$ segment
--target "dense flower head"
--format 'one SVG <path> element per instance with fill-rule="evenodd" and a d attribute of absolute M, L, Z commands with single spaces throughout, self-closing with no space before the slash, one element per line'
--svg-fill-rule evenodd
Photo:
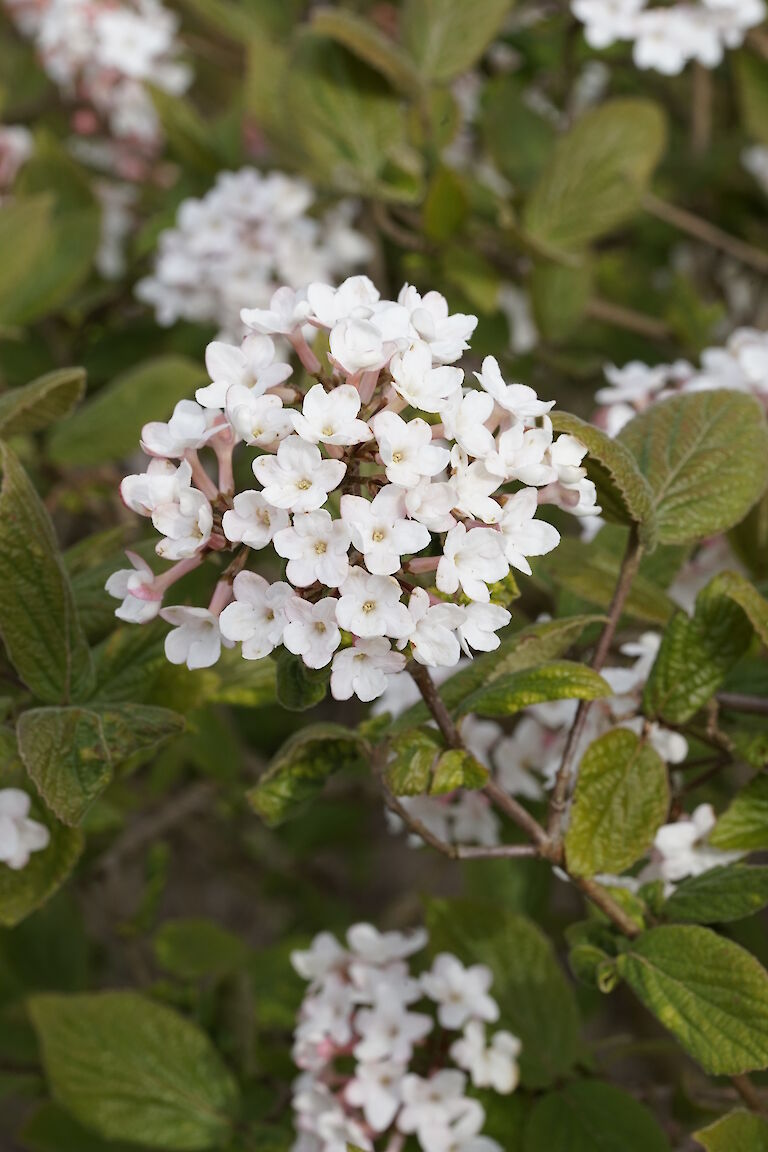
<path fill-rule="evenodd" d="M 308 950 L 292 953 L 293 967 L 309 983 L 295 1032 L 294 1059 L 301 1072 L 294 1084 L 293 1104 L 297 1137 L 293 1152 L 344 1152 L 351 1143 L 367 1152 L 398 1146 L 411 1134 L 424 1152 L 500 1152 L 500 1144 L 482 1134 L 486 1111 L 472 1089 L 490 1089 L 509 1095 L 517 1086 L 520 1039 L 501 1028 L 488 1035 L 485 1028 L 499 1020 L 499 1006 L 492 996 L 492 970 L 481 964 L 466 966 L 452 953 L 437 953 L 428 969 L 417 976 L 410 959 L 428 943 L 426 931 L 382 932 L 363 922 L 348 929 L 345 948 L 330 932 L 319 933 Z M 440 1044 L 432 1043 L 439 1031 Z"/>
<path fill-rule="evenodd" d="M 369 259 L 370 244 L 353 226 L 355 204 L 347 200 L 315 216 L 310 214 L 316 195 L 307 181 L 275 171 L 264 174 L 248 166 L 236 172 L 220 172 L 213 187 L 200 199 L 186 199 L 179 207 L 175 227 L 161 233 L 154 271 L 137 285 L 138 298 L 154 307 L 159 324 L 170 325 L 181 319 L 218 326 L 223 337 L 238 340 L 246 330 L 256 334 L 289 336 L 311 310 L 304 292 L 297 297 L 296 290 L 315 280 L 317 289 L 328 287 L 318 282 L 342 277 Z M 347 339 L 360 341 L 359 334 L 352 333 Z M 334 339 L 342 340 L 340 329 Z"/>
<path fill-rule="evenodd" d="M 633 61 L 639 69 L 651 69 L 666 75 L 677 75 L 691 60 L 706 68 L 716 68 L 722 61 L 725 50 L 740 47 L 748 31 L 762 22 L 766 14 L 765 0 L 695 0 L 651 7 L 647 0 L 571 0 L 572 13 L 585 25 L 585 37 L 592 48 L 603 49 L 621 41 L 633 43 Z"/>
<path fill-rule="evenodd" d="M 145 472 L 124 478 L 121 494 L 130 509 L 150 519 L 161 536 L 156 553 L 176 564 L 158 577 L 135 555 L 130 568 L 111 575 L 107 591 L 121 600 L 120 619 L 142 623 L 159 615 L 174 626 L 166 641 L 169 659 L 197 668 L 216 662 L 223 645 L 240 645 L 244 659 L 259 659 L 283 647 L 311 669 L 330 668 L 330 689 L 336 699 L 376 700 L 409 658 L 433 669 L 454 668 L 463 653 L 494 650 L 511 614 L 493 597 L 512 567 L 530 574 L 529 560 L 558 546 L 559 532 L 536 514 L 540 502 L 558 503 L 576 513 L 597 512 L 595 489 L 582 465 L 587 448 L 571 435 L 556 436 L 548 414 L 553 406 L 525 385 L 505 382 L 496 359 L 486 358 L 472 381 L 458 365 L 476 325 L 476 317 L 450 312 L 444 297 L 405 285 L 396 300 L 383 300 L 369 278 L 356 275 L 335 288 L 317 281 L 304 290 L 278 288 L 267 309 L 243 310 L 243 321 L 251 330 L 239 347 L 214 340 L 205 356 L 212 382 L 178 403 L 169 421 L 145 424 L 140 443 L 151 459 Z M 232 554 L 208 606 L 161 608 L 165 590 L 210 554 Z M 241 445 L 248 454 L 255 487 L 235 492 L 232 452 Z M 327 333 L 329 366 L 325 371 L 307 339 L 320 330 Z M 248 567 L 266 549 L 264 572 L 284 566 L 284 579 L 272 581 Z M 279 357 L 292 350 L 303 364 L 301 375 Z M 216 459 L 217 480 L 205 468 Z"/>
<path fill-rule="evenodd" d="M 181 59 L 177 37 L 178 17 L 158 0 L 2 0 L 17 26 L 34 44 L 45 71 L 69 101 L 79 105 L 72 122 L 76 131 L 88 137 L 103 129 L 116 141 L 133 145 L 140 152 L 155 152 L 161 138 L 161 128 L 149 93 L 152 86 L 178 96 L 191 83 L 191 71 Z"/>

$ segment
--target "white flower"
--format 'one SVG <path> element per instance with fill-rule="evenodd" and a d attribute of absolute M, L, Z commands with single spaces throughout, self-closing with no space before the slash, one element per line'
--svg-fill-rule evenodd
<path fill-rule="evenodd" d="M 346 700 L 355 695 L 364 702 L 369 702 L 384 693 L 388 676 L 402 671 L 406 664 L 404 655 L 392 651 L 388 639 L 376 638 L 358 641 L 355 646 L 336 653 L 333 660 L 330 685 L 332 697 L 338 700 Z"/>
<path fill-rule="evenodd" d="M 461 646 L 467 655 L 471 655 L 471 649 L 485 652 L 494 650 L 500 646 L 500 639 L 496 634 L 499 629 L 504 627 L 511 621 L 511 615 L 508 610 L 497 604 L 472 602 L 464 608 L 463 619 L 457 630 Z"/>
<path fill-rule="evenodd" d="M 497 1031 L 491 1038 L 490 1045 L 486 1044 L 485 1027 L 479 1020 L 471 1020 L 465 1025 L 463 1037 L 452 1044 L 450 1054 L 459 1067 L 468 1071 L 476 1088 L 492 1088 L 500 1094 L 508 1094 L 514 1091 L 519 1081 L 519 1070 L 517 1062 L 522 1046 L 519 1039 L 507 1031 Z"/>
<path fill-rule="evenodd" d="M 644 5 L 647 0 L 572 0 L 571 7 L 574 15 L 586 25 L 585 38 L 592 48 L 601 49 L 608 47 L 618 40 L 630 39 L 634 35 L 636 14 Z"/>
<path fill-rule="evenodd" d="M 552 429 L 550 419 L 545 416 L 541 427 L 535 427 L 521 431 L 522 426 L 516 423 L 498 436 L 496 452 L 485 459 L 485 466 L 491 472 L 508 480 L 518 480 L 524 484 L 539 487 L 555 482 L 557 478 L 557 471 L 549 459 L 549 453 L 552 443 Z"/>
<path fill-rule="evenodd" d="M 415 486 L 404 490 L 405 507 L 409 516 L 421 523 L 432 532 L 446 532 L 457 522 L 451 512 L 456 502 L 456 494 L 452 483 L 435 481 L 423 476 Z"/>
<path fill-rule="evenodd" d="M 387 1060 L 396 1063 L 408 1064 L 413 1054 L 414 1046 L 422 1041 L 433 1028 L 433 1019 L 426 1014 L 410 1012 L 401 1003 L 378 1004 L 372 1008 L 360 1008 L 355 1017 L 355 1027 L 360 1039 L 354 1049 L 354 1055 L 359 1061 L 367 1062 Z"/>
<path fill-rule="evenodd" d="M 424 1146 L 427 1152 L 503 1152 L 503 1148 L 494 1140 L 479 1133 L 485 1120 L 485 1112 L 481 1104 L 474 1099 L 466 1098 L 462 1103 L 461 1109 L 445 1124 L 429 1131 Z"/>
<path fill-rule="evenodd" d="M 460 390 L 453 393 L 440 407 L 439 412 L 447 437 L 456 441 L 462 450 L 469 456 L 483 459 L 495 451 L 494 437 L 485 423 L 491 418 L 494 408 L 494 398 L 484 391 L 471 390 L 462 395 Z"/>
<path fill-rule="evenodd" d="M 386 968 L 378 967 L 375 957 L 369 961 L 353 960 L 348 967 L 349 976 L 357 990 L 357 997 L 361 1003 L 398 1002 L 404 1005 L 410 1004 L 422 998 L 422 991 L 418 980 L 411 976 L 407 963 L 399 960 L 387 962 Z M 359 925 L 354 928 L 371 928 L 371 925 Z M 393 934 L 382 934 L 386 937 Z M 402 934 L 394 933 L 396 937 Z"/>
<path fill-rule="evenodd" d="M 355 1107 L 361 1108 L 368 1124 L 375 1132 L 382 1132 L 389 1128 L 400 1106 L 400 1085 L 407 1068 L 406 1064 L 389 1061 L 362 1063 L 357 1065 L 354 1078 L 346 1085 L 345 1094 L 347 1101 Z"/>
<path fill-rule="evenodd" d="M 408 637 L 412 627 L 412 621 L 406 606 L 400 602 L 401 589 L 397 580 L 387 575 L 373 575 L 358 567 L 353 567 L 341 587 L 341 595 L 337 605 L 337 619 L 340 626 L 357 637 L 368 638 L 388 636 L 398 639 Z"/>
<path fill-rule="evenodd" d="M 144 425 L 141 435 L 141 447 L 150 456 L 170 458 L 181 458 L 186 451 L 200 448 L 218 430 L 212 426 L 216 414 L 208 412 L 197 403 L 190 400 L 180 400 L 175 406 L 173 414 L 168 422 L 151 422 Z"/>
<path fill-rule="evenodd" d="M 44 824 L 29 818 L 31 802 L 28 794 L 20 789 L 9 787 L 0 790 L 0 862 L 15 871 L 23 869 L 28 862 L 31 854 L 45 849 L 50 841 L 50 833 Z"/>
<path fill-rule="evenodd" d="M 267 336 L 254 335 L 246 337 L 240 348 L 217 340 L 209 344 L 206 351 L 206 364 L 212 383 L 195 391 L 197 402 L 207 408 L 224 409 L 229 388 L 236 384 L 247 388 L 259 396 L 268 390 L 284 382 L 293 372 L 289 364 L 275 362 L 275 349 L 273 341 Z"/>
<path fill-rule="evenodd" d="M 347 942 L 350 949 L 361 959 L 370 963 L 385 964 L 408 957 L 423 949 L 427 942 L 427 933 L 422 927 L 405 933 L 397 931 L 379 932 L 374 925 L 364 922 L 351 926 L 347 933 Z"/>
<path fill-rule="evenodd" d="M 277 533 L 287 528 L 290 522 L 288 513 L 269 504 L 260 492 L 253 490 L 246 490 L 234 496 L 233 508 L 225 512 L 222 519 L 222 527 L 226 538 L 232 542 L 241 542 L 255 549 L 261 549 L 270 543 Z"/>
<path fill-rule="evenodd" d="M 639 361 L 632 361 L 620 368 L 612 364 L 605 365 L 603 371 L 610 386 L 598 390 L 594 396 L 598 404 L 609 405 L 625 402 L 643 407 L 653 395 L 663 389 L 667 382 L 670 368 L 666 365 L 651 367 Z"/>
<path fill-rule="evenodd" d="M 360 372 L 382 368 L 392 355 L 393 347 L 383 341 L 380 330 L 368 319 L 344 319 L 335 324 L 331 331 L 329 341 L 330 355 L 334 363 L 350 376 Z"/>
<path fill-rule="evenodd" d="M 382 411 L 370 423 L 378 442 L 380 455 L 385 467 L 387 478 L 391 483 L 406 488 L 414 487 L 423 476 L 431 477 L 445 469 L 450 461 L 450 454 L 447 449 L 432 444 L 432 430 L 424 420 L 417 418 L 407 422 L 391 411 Z"/>
<path fill-rule="evenodd" d="M 315 936 L 308 950 L 293 950 L 290 955 L 291 964 L 299 976 L 308 981 L 315 981 L 323 979 L 326 975 L 344 962 L 347 957 L 347 952 L 341 946 L 335 936 L 328 932 L 322 932 Z"/>
<path fill-rule="evenodd" d="M 228 390 L 226 396 L 226 417 L 238 438 L 248 444 L 267 449 L 280 442 L 293 432 L 292 412 L 284 408 L 281 398 L 273 394 L 261 395 L 255 390 L 242 385 L 232 385 Z"/>
<path fill-rule="evenodd" d="M 503 551 L 503 538 L 499 532 L 489 528 L 475 528 L 467 530 L 463 523 L 458 523 L 446 536 L 443 555 L 440 559 L 436 574 L 437 587 L 444 593 L 455 593 L 460 586 L 469 599 L 487 603 L 491 598 L 487 585 L 502 579 L 507 575 L 509 567 Z"/>
<path fill-rule="evenodd" d="M 586 469 L 581 466 L 581 462 L 587 451 L 586 445 L 576 437 L 569 434 L 559 436 L 549 449 L 548 457 L 550 462 L 557 472 L 557 479 L 559 483 L 567 487 L 578 487 L 586 475 Z"/>
<path fill-rule="evenodd" d="M 490 472 L 483 461 L 469 462 L 466 455 L 458 445 L 454 445 L 451 453 L 452 473 L 451 483 L 454 491 L 456 508 L 467 516 L 480 518 L 486 523 L 496 523 L 501 515 L 501 505 L 491 497 L 500 487 L 502 480 Z"/>
<path fill-rule="evenodd" d="M 494 760 L 497 765 L 497 781 L 511 795 L 539 801 L 544 795 L 543 780 L 551 766 L 559 767 L 562 733 L 555 736 L 530 713 L 521 718 L 512 734 L 504 737 L 495 748 Z"/>
<path fill-rule="evenodd" d="M 365 442 L 372 438 L 372 432 L 365 422 L 357 418 L 361 405 L 360 393 L 352 385 L 338 385 L 329 394 L 319 382 L 309 390 L 304 399 L 302 412 L 291 411 L 291 418 L 295 430 L 301 438 L 313 444 L 320 442 L 345 446 Z"/>
<path fill-rule="evenodd" d="M 346 466 L 342 461 L 330 459 L 323 460 L 317 447 L 304 441 L 299 436 L 291 436 L 280 443 L 276 456 L 262 455 L 253 461 L 254 474 L 263 487 L 265 500 L 277 507 L 290 509 L 295 512 L 306 512 L 318 509 L 325 503 L 329 492 L 340 484 L 346 471 Z"/>
<path fill-rule="evenodd" d="M 463 370 L 444 366 L 432 367 L 432 355 L 428 345 L 420 341 L 413 344 L 405 351 L 394 355 L 389 366 L 395 391 L 414 408 L 433 413 L 438 412 L 454 396 L 461 393 Z"/>
<path fill-rule="evenodd" d="M 441 953 L 435 957 L 431 970 L 422 975 L 422 986 L 426 995 L 438 1004 L 438 1019 L 444 1028 L 459 1029 L 471 1018 L 493 1023 L 499 1018 L 498 1003 L 488 994 L 494 977 L 486 965 L 464 966 L 453 954 Z"/>
<path fill-rule="evenodd" d="M 341 641 L 341 634 L 336 622 L 336 600 L 330 597 L 323 598 L 313 604 L 295 597 L 286 603 L 286 612 L 288 623 L 283 633 L 282 642 L 291 653 L 301 656 L 304 663 L 311 668 L 322 668 L 329 664 Z"/>
<path fill-rule="evenodd" d="M 715 825 L 716 818 L 712 805 L 702 804 L 695 809 L 690 818 L 662 826 L 656 833 L 654 847 L 660 859 L 648 869 L 665 881 L 675 883 L 689 876 L 697 876 L 715 867 L 730 863 L 740 858 L 741 853 L 721 851 L 707 844 L 707 838 Z"/>
<path fill-rule="evenodd" d="M 483 361 L 480 373 L 474 373 L 483 389 L 490 394 L 499 405 L 514 416 L 516 420 L 523 422 L 532 421 L 548 412 L 554 405 L 554 401 L 540 401 L 534 389 L 522 384 L 507 385 L 503 379 L 496 357 L 488 356 Z"/>
<path fill-rule="evenodd" d="M 286 605 L 295 595 L 289 585 L 283 582 L 270 583 L 256 573 L 244 571 L 237 574 L 233 582 L 234 602 L 226 606 L 220 616 L 221 633 L 229 642 L 242 642 L 242 654 L 245 659 L 259 659 L 267 655 L 282 642 L 283 632 L 288 621 L 286 613 Z"/>
<path fill-rule="evenodd" d="M 637 15 L 635 24 L 633 58 L 635 65 L 641 69 L 653 69 L 665 75 L 678 75 L 691 57 L 690 46 L 697 33 L 695 18 L 690 20 L 680 6 L 667 9 L 657 9 L 642 11 Z"/>
<path fill-rule="evenodd" d="M 307 290 L 307 296 L 311 311 L 310 320 L 319 326 L 330 329 L 338 322 L 354 314 L 370 315 L 373 306 L 378 302 L 380 295 L 374 284 L 366 275 L 350 276 L 335 289 L 324 283 L 311 283 Z"/>
<path fill-rule="evenodd" d="M 472 843 L 487 846 L 499 844 L 500 821 L 488 798 L 480 792 L 468 791 L 459 795 L 450 810 L 453 828 L 453 840 L 457 843 Z"/>
<path fill-rule="evenodd" d="M 254 332 L 266 335 L 278 334 L 291 336 L 305 323 L 309 313 L 309 304 L 304 293 L 294 291 L 291 287 L 285 286 L 277 289 L 272 295 L 268 309 L 241 309 L 240 316 L 243 324 Z"/>
<path fill-rule="evenodd" d="M 372 501 L 353 495 L 343 495 L 340 502 L 341 518 L 348 526 L 352 542 L 363 554 L 365 565 L 372 574 L 391 575 L 400 569 L 402 555 L 418 553 L 429 544 L 431 538 L 429 530 L 422 524 L 405 517 L 405 492 L 394 485 L 387 485 L 380 490 Z"/>
<path fill-rule="evenodd" d="M 179 490 L 174 501 L 156 505 L 152 513 L 152 524 L 165 538 L 156 545 L 157 554 L 166 559 L 177 560 L 191 556 L 205 545 L 210 538 L 213 525 L 213 512 L 208 499 L 194 487 L 188 487 Z"/>
<path fill-rule="evenodd" d="M 155 578 L 152 569 L 138 554 L 130 552 L 125 552 L 133 567 L 114 572 L 107 580 L 105 590 L 109 595 L 123 601 L 115 611 L 116 617 L 127 622 L 140 624 L 147 623 L 158 615 L 162 601 L 160 596 L 154 596 L 150 590 Z"/>
<path fill-rule="evenodd" d="M 482 1123 L 484 1113 L 478 1102 L 467 1099 L 464 1095 L 467 1079 L 463 1073 L 455 1069 L 445 1069 L 435 1073 L 426 1079 L 414 1074 L 405 1075 L 401 1088 L 403 1107 L 397 1119 L 397 1126 L 402 1133 L 417 1134 L 423 1148 L 431 1149 L 434 1134 L 446 1129 L 450 1123 L 469 1110 L 480 1109 Z"/>
<path fill-rule="evenodd" d="M 459 605 L 444 603 L 431 604 L 429 595 L 424 588 L 415 588 L 410 597 L 408 607 L 413 623 L 413 629 L 408 638 L 414 659 L 421 664 L 433 667 L 451 667 L 458 663 L 461 653 L 456 631 L 463 622 L 465 610 Z M 399 645 L 403 647 L 407 641 L 403 640 Z"/>
<path fill-rule="evenodd" d="M 164 648 L 167 659 L 173 664 L 185 664 L 191 670 L 209 667 L 215 664 L 220 656 L 222 641 L 219 625 L 219 618 L 208 610 L 198 607 L 172 606 L 161 610 L 160 616 L 173 626 L 171 631 L 166 635 Z"/>
<path fill-rule="evenodd" d="M 301 1033 L 308 1038 L 320 1040 L 327 1036 L 339 1045 L 346 1045 L 352 1037 L 352 1014 L 354 1007 L 354 991 L 350 984 L 339 975 L 332 971 L 323 981 L 321 988 L 313 995 L 305 999 L 302 1008 Z"/>
<path fill-rule="evenodd" d="M 150 462 L 145 473 L 126 476 L 122 481 L 120 487 L 121 496 L 127 507 L 138 514 L 149 517 L 159 505 L 171 503 L 177 500 L 181 492 L 189 488 L 191 481 L 191 466 L 186 460 L 176 466 L 168 460 L 154 457 Z"/>
<path fill-rule="evenodd" d="M 551 551 L 558 545 L 560 538 L 558 531 L 547 522 L 534 519 L 537 506 L 537 494 L 534 488 L 524 488 L 517 492 L 506 500 L 499 523 L 499 527 L 506 559 L 512 567 L 530 575 L 531 569 L 526 557 L 543 555 Z"/>
<path fill-rule="evenodd" d="M 341 520 L 334 521 L 324 508 L 313 512 L 295 514 L 292 526 L 283 528 L 275 535 L 274 546 L 278 555 L 288 559 L 286 574 L 289 581 L 297 587 L 307 587 L 317 581 L 333 589 L 344 583 L 349 571 L 348 552 L 351 540 L 348 526 Z"/>
<path fill-rule="evenodd" d="M 432 290 L 422 297 L 413 286 L 405 283 L 398 296 L 398 302 L 410 311 L 410 322 L 419 337 L 429 345 L 431 355 L 436 363 L 453 363 L 469 346 L 468 341 L 477 326 L 477 317 L 460 313 L 449 315 L 447 300 L 439 293 Z"/>

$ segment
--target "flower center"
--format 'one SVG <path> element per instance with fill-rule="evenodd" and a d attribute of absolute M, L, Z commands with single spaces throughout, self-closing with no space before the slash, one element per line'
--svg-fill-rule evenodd
<path fill-rule="evenodd" d="M 324 622 L 320 621 L 316 621 L 314 624 L 314 628 L 316 632 L 322 634 L 326 632 L 326 626 Z"/>
<path fill-rule="evenodd" d="M 327 543 L 323 540 L 317 540 L 314 545 L 314 550 L 316 554 L 320 556 L 325 554 L 327 550 Z"/>
<path fill-rule="evenodd" d="M 323 428 L 323 435 L 330 436 L 334 434 L 334 429 L 332 425 L 328 425 Z"/>
<path fill-rule="evenodd" d="M 372 536 L 372 541 L 378 543 L 385 539 L 386 534 L 382 528 L 378 528 L 373 531 Z"/>
<path fill-rule="evenodd" d="M 303 478 L 297 482 L 297 488 L 301 491 L 305 491 L 311 488 L 312 484 L 311 479 Z"/>
<path fill-rule="evenodd" d="M 400 450 L 396 450 L 392 455 L 392 463 L 398 464 L 403 461 L 404 457 L 404 453 Z"/>
<path fill-rule="evenodd" d="M 368 614 L 375 610 L 376 606 L 376 602 L 372 600 L 368 600 L 362 604 L 362 611 L 366 614 Z"/>

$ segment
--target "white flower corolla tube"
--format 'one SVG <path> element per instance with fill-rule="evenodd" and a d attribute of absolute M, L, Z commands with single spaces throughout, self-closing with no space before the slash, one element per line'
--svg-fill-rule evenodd
<path fill-rule="evenodd" d="M 376 700 L 410 659 L 441 674 L 455 668 L 463 654 L 493 651 L 510 619 L 499 584 L 513 567 L 529 573 L 528 559 L 549 552 L 560 542 L 556 529 L 538 516 L 540 502 L 568 500 L 575 506 L 589 487 L 582 461 L 586 447 L 570 435 L 556 436 L 547 414 L 553 406 L 525 385 L 505 382 L 497 362 L 489 357 L 473 381 L 459 364 L 477 318 L 451 312 L 444 297 L 404 286 L 397 300 L 384 300 L 368 277 L 353 276 L 336 287 L 317 281 L 303 288 L 278 287 L 267 307 L 242 310 L 243 323 L 253 327 L 239 346 L 213 341 L 205 358 L 211 382 L 177 404 L 167 422 L 149 421 L 142 430 L 141 445 L 150 458 L 146 471 L 123 479 L 120 493 L 130 509 L 150 520 L 161 536 L 155 551 L 173 565 L 160 572 L 132 553 L 131 566 L 111 575 L 106 591 L 119 600 L 118 617 L 139 624 L 159 617 L 173 626 L 165 645 L 168 659 L 197 669 L 216 663 L 223 647 L 235 646 L 248 661 L 284 651 L 314 671 L 326 670 L 335 699 Z M 210 557 L 220 573 L 208 604 L 164 604 L 170 588 Z M 498 824 L 490 808 L 474 796 L 457 819 L 462 829 L 492 843 Z M 324 332 L 330 352 L 324 369 L 305 337 Z M 233 478 L 250 473 L 254 479 L 240 491 Z M 294 353 L 304 371 L 286 362 Z M 366 338 L 351 338 L 353 324 Z M 234 469 L 235 452 L 245 464 Z"/>
<path fill-rule="evenodd" d="M 293 1057 L 301 1073 L 294 1082 L 293 1105 L 298 1149 L 334 1152 L 346 1143 L 368 1151 L 401 1146 L 409 1136 L 423 1152 L 502 1152 L 499 1143 L 482 1133 L 486 1109 L 469 1090 L 483 1088 L 505 1096 L 517 1088 L 521 1040 L 502 1028 L 488 1034 L 487 1027 L 500 1019 L 499 1006 L 492 995 L 493 972 L 482 964 L 466 966 L 454 954 L 440 953 L 430 969 L 416 976 L 410 959 L 428 944 L 426 931 L 380 933 L 370 924 L 357 924 L 348 929 L 345 947 L 329 932 L 320 933 L 307 950 L 292 953 L 293 968 L 308 984 L 295 1031 Z M 439 1030 L 445 1043 L 432 1043 Z"/>

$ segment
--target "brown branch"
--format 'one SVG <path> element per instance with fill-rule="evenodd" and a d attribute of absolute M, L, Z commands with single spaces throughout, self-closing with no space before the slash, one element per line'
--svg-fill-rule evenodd
<path fill-rule="evenodd" d="M 609 653 L 620 617 L 643 554 L 643 547 L 639 540 L 636 528 L 632 526 L 617 583 L 608 613 L 608 618 L 592 659 L 591 667 L 597 672 L 601 670 Z M 592 702 L 584 699 L 579 705 L 573 725 L 569 733 L 550 802 L 548 833 L 551 841 L 560 842 L 562 825 L 572 774 L 574 758 Z"/>
<path fill-rule="evenodd" d="M 768 1115 L 764 1101 L 761 1095 L 751 1081 L 747 1074 L 742 1074 L 731 1077 L 731 1081 L 738 1094 L 750 1110 L 764 1116 Z"/>
<path fill-rule="evenodd" d="M 455 845 L 443 840 L 434 834 L 423 821 L 411 814 L 398 797 L 393 794 L 384 781 L 382 781 L 385 800 L 388 808 L 395 813 L 409 830 L 420 837 L 425 843 L 443 855 L 453 860 L 470 859 L 517 858 L 535 857 L 538 853 L 535 845 L 513 845 L 477 846 Z"/>
<path fill-rule="evenodd" d="M 701 155 L 707 152 L 711 144 L 712 126 L 713 87 L 711 70 L 696 61 L 693 65 L 691 98 L 692 102 L 691 113 L 691 149 L 694 155 Z"/>
<path fill-rule="evenodd" d="M 740 262 L 764 274 L 768 274 L 768 252 L 759 249 L 749 243 L 731 235 L 695 214 L 671 204 L 649 193 L 643 200 L 643 206 L 648 213 L 656 218 L 718 250 L 724 252 Z"/>
<path fill-rule="evenodd" d="M 419 690 L 426 705 L 437 724 L 449 747 L 461 749 L 463 745 L 459 731 L 449 713 L 427 668 L 415 660 L 410 660 L 407 669 Z"/>
<path fill-rule="evenodd" d="M 633 938 L 639 935 L 642 929 L 611 896 L 609 892 L 594 879 L 582 877 L 571 877 L 572 881 L 593 904 L 600 909 L 617 928 L 627 937 Z"/>
<path fill-rule="evenodd" d="M 587 302 L 586 315 L 590 318 L 657 341 L 665 341 L 671 339 L 672 333 L 667 323 L 658 319 L 603 299 L 593 297 Z"/>
<path fill-rule="evenodd" d="M 768 697 L 763 697 L 739 693 L 722 692 L 717 695 L 717 702 L 724 708 L 739 712 L 761 715 L 768 715 Z"/>

